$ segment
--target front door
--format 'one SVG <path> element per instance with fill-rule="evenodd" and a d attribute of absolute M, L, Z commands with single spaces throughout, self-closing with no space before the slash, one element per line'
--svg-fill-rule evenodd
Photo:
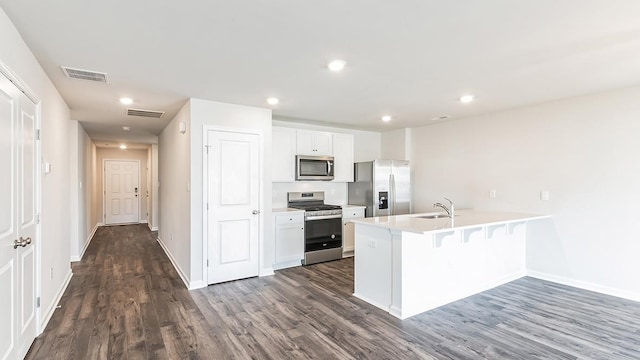
<path fill-rule="evenodd" d="M 259 274 L 259 210 L 259 135 L 221 131 L 208 131 L 207 166 L 208 209 L 207 214 L 208 228 L 208 283 L 210 284 L 255 276 Z"/>
<path fill-rule="evenodd" d="M 140 192 L 139 179 L 139 161 L 115 160 L 105 160 L 105 173 L 104 177 L 105 199 L 105 224 L 112 224 L 135 223 L 139 223 L 139 196 Z"/>
<path fill-rule="evenodd" d="M 36 201 L 37 158 L 36 137 L 37 115 L 36 106 L 5 77 L 0 74 L 0 169 L 0 192 L 2 199 L 0 206 L 0 319 L 0 359 L 20 359 L 25 356 L 36 335 L 36 249 L 35 244 L 37 240 Z"/>

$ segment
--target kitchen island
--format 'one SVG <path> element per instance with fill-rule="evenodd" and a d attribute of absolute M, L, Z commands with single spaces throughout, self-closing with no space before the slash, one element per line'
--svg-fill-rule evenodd
<path fill-rule="evenodd" d="M 549 218 L 550 216 L 468 210 L 457 210 L 454 218 L 444 217 L 430 218 L 433 213 L 354 219 L 355 233 L 354 295 L 402 319 L 412 316 L 517 279 L 525 275 L 526 224 L 531 221 Z"/>

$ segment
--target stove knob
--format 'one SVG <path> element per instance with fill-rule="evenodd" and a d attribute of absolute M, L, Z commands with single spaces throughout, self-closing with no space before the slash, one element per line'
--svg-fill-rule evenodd
<path fill-rule="evenodd" d="M 336 238 L 335 234 L 332 234 L 331 237 L 331 239 L 335 239 Z"/>

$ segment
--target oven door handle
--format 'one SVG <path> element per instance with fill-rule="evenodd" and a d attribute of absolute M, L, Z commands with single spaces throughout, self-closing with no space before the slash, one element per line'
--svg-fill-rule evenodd
<path fill-rule="evenodd" d="M 341 219 L 342 217 L 342 215 L 338 214 L 337 215 L 333 215 L 315 216 L 310 216 L 305 218 L 306 221 L 320 220 L 331 219 Z"/>

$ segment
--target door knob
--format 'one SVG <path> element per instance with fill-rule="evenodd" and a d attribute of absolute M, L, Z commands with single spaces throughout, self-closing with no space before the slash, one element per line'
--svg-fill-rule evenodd
<path fill-rule="evenodd" d="M 16 249 L 19 247 L 25 247 L 30 244 L 31 244 L 32 240 L 30 237 L 26 238 L 27 239 L 20 237 L 19 241 L 18 239 L 14 240 L 14 249 Z"/>
<path fill-rule="evenodd" d="M 253 209 L 252 214 L 255 215 L 259 214 L 259 210 L 254 210 Z"/>

